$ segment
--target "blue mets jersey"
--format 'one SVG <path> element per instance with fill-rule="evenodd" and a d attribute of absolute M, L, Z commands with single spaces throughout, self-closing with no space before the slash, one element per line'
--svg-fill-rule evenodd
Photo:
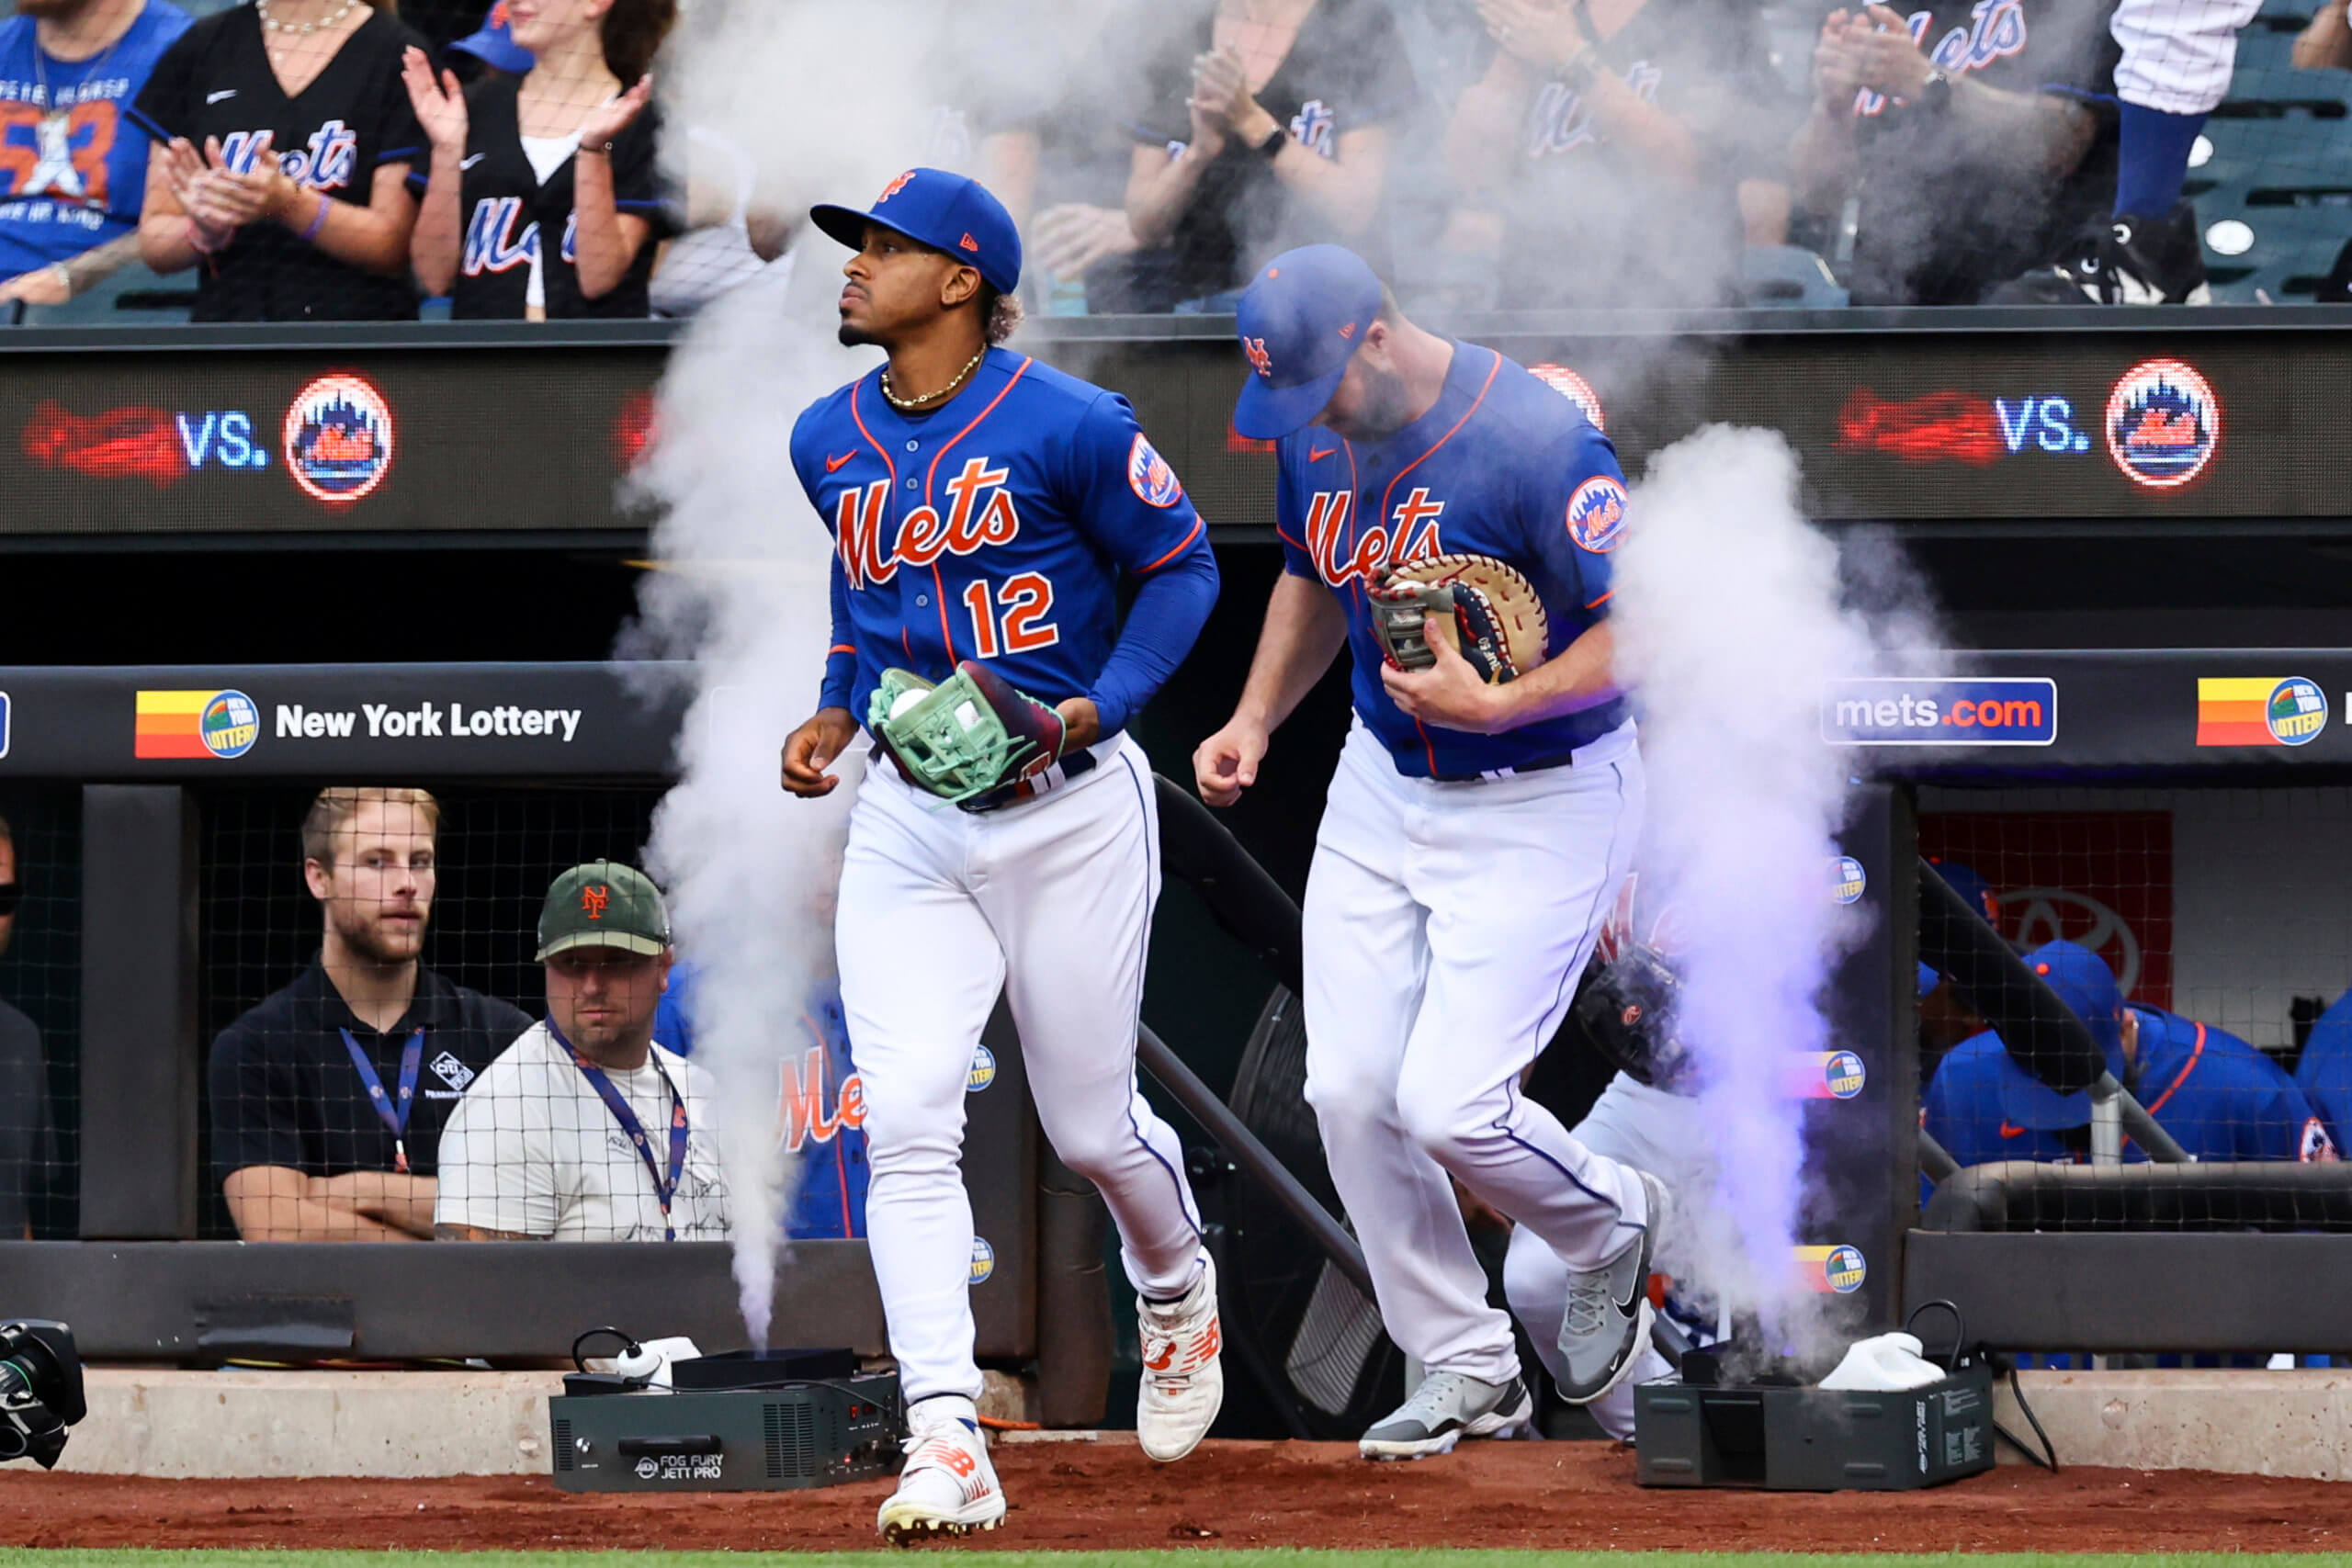
<path fill-rule="evenodd" d="M 1556 655 L 1605 615 L 1611 591 L 1610 554 L 1625 528 L 1626 491 L 1612 446 L 1569 399 L 1492 350 L 1458 343 L 1443 389 L 1429 412 L 1377 445 L 1359 446 L 1313 425 L 1279 442 L 1278 526 L 1288 572 L 1324 582 L 1347 613 L 1355 709 L 1408 776 L 1455 777 L 1557 758 L 1617 728 L 1627 718 L 1624 699 L 1487 737 L 1426 725 L 1404 714 L 1387 695 L 1378 673 L 1385 659 L 1365 591 L 1396 564 L 1434 553 L 1481 553 L 1508 561 L 1528 575 L 1546 605 L 1549 656 Z"/>
<path fill-rule="evenodd" d="M 150 0 L 119 39 L 85 62 L 61 62 L 39 49 L 34 17 L 21 14 L 0 23 L 0 279 L 75 256 L 133 231 L 142 206 L 149 139 L 121 119 L 166 49 L 191 26 L 188 15 L 164 0 Z"/>
<path fill-rule="evenodd" d="M 2295 1073 L 2296 1081 L 2319 1113 L 2327 1121 L 2330 1134 L 2340 1150 L 2352 1146 L 2352 992 L 2348 992 L 2320 1017 L 2307 1038 Z"/>
<path fill-rule="evenodd" d="M 2130 1003 L 2139 1023 L 2131 1087 L 2136 1098 L 2188 1154 L 2200 1161 L 2330 1160 L 2338 1156 L 2324 1124 L 2290 1077 L 2258 1049 L 2231 1033 L 2161 1010 Z M 2077 1157 L 2076 1144 L 2063 1133 L 2014 1126 L 2002 1109 L 1999 1061 L 2007 1053 L 1997 1034 L 1988 1031 L 1961 1043 L 1941 1061 L 1926 1094 L 1926 1130 L 1964 1167 L 2009 1159 L 2067 1161 Z M 2126 1161 L 2143 1161 L 2146 1154 L 2126 1139 Z"/>
<path fill-rule="evenodd" d="M 1104 736 L 1121 729 L 1187 653 L 1216 597 L 1216 570 L 1203 525 L 1176 476 L 1137 427 L 1126 400 L 1005 349 L 991 349 L 967 386 L 935 412 L 902 415 L 881 394 L 878 370 L 811 405 L 794 429 L 791 456 L 807 493 L 833 538 L 833 640 L 820 703 L 845 707 L 862 723 L 882 671 L 894 665 L 939 681 L 965 658 L 983 659 L 1019 689 L 1048 704 L 1083 695 L 1096 702 Z M 1123 634 L 1117 623 L 1115 585 L 1121 570 L 1141 580 Z"/>

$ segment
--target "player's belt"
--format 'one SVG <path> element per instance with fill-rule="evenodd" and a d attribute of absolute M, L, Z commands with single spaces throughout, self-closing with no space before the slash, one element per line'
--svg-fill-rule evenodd
<path fill-rule="evenodd" d="M 1034 778 L 1019 780 L 960 804 L 960 809 L 973 814 L 993 811 L 1047 793 L 1091 772 L 1100 763 L 1093 749 L 1080 749 L 1060 757 L 1052 767 Z M 1117 738 L 1114 736 L 1094 744 L 1106 750 Z"/>
<path fill-rule="evenodd" d="M 1574 765 L 1574 752 L 1565 752 L 1503 768 L 1463 774 L 1432 774 L 1433 782 L 1453 784 L 1494 782 L 1517 776 Z"/>

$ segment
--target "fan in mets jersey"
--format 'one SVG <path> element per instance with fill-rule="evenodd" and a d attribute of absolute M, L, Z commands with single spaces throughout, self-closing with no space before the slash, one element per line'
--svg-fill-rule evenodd
<path fill-rule="evenodd" d="M 1144 1371 L 1136 1423 L 1143 1450 L 1156 1461 L 1181 1458 L 1204 1436 L 1221 1401 L 1216 1288 L 1177 1137 L 1137 1093 L 1133 1062 L 1149 919 L 1159 884 L 1152 781 L 1126 726 L 1189 650 L 1216 598 L 1217 573 L 1200 517 L 1121 398 L 998 346 L 1015 321 L 1021 240 L 1002 204 L 973 180 L 924 168 L 892 180 L 870 212 L 817 207 L 814 225 L 854 249 L 840 304 L 844 343 L 882 345 L 889 364 L 817 402 L 798 421 L 791 454 L 808 497 L 835 536 L 832 644 L 817 714 L 786 742 L 783 784 L 799 795 L 822 795 L 862 721 L 876 750 L 853 807 L 835 924 L 842 993 L 866 1110 L 869 1245 L 914 1431 L 899 1486 L 876 1521 L 890 1539 L 994 1527 L 1007 1509 L 977 1426 L 969 1201 L 957 1166 L 973 1053 L 1001 987 L 1014 1018 L 1042 1126 L 1064 1161 L 1096 1184 L 1119 1228 L 1126 1270 L 1138 1293 Z M 1123 626 L 1113 592 L 1121 571 L 1137 583 Z"/>
<path fill-rule="evenodd" d="M 1519 1090 L 1520 1076 L 1557 1029 L 1630 862 L 1644 804 L 1641 756 L 1612 666 L 1611 554 L 1625 525 L 1626 492 L 1611 446 L 1569 400 L 1499 354 L 1425 333 L 1405 319 L 1370 268 L 1346 250 L 1317 245 L 1278 256 L 1249 287 L 1238 318 L 1252 372 L 1235 413 L 1242 435 L 1279 439 L 1278 524 L 1286 560 L 1235 716 L 1194 754 L 1203 797 L 1227 805 L 1255 781 L 1270 736 L 1347 644 L 1356 718 L 1329 789 L 1306 892 L 1304 935 L 1307 1084 L 1339 1192 L 1363 1242 L 1387 1332 L 1428 1373 L 1404 1405 L 1362 1438 L 1367 1458 L 1412 1458 L 1525 1429 L 1533 1416 L 1506 1314 L 1491 1306 L 1448 1176 L 1555 1250 L 1569 1275 L 1560 1339 L 1563 1396 L 1589 1403 L 1624 1381 L 1652 1319 L 1645 1278 L 1666 1190 L 1651 1177 L 1588 1149 Z"/>

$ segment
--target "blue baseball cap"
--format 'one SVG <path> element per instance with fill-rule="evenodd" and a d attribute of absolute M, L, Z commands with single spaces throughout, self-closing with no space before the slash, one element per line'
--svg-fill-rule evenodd
<path fill-rule="evenodd" d="M 515 42 L 512 35 L 507 0 L 496 0 L 479 30 L 448 45 L 450 49 L 472 54 L 497 71 L 516 75 L 528 73 L 536 64 L 535 55 Z"/>
<path fill-rule="evenodd" d="M 1981 915 L 1997 930 L 2000 922 L 2000 907 L 1997 896 L 1987 880 L 1967 864 L 1938 857 L 1929 857 L 1929 862 L 1962 900 Z"/>
<path fill-rule="evenodd" d="M 1272 441 L 1314 423 L 1325 409 L 1381 305 L 1382 283 L 1363 259 L 1341 246 L 1319 244 L 1291 250 L 1272 260 L 1248 286 L 1237 309 L 1237 333 L 1253 374 L 1239 394 L 1234 415 L 1234 431 L 1245 438 Z"/>
<path fill-rule="evenodd" d="M 1006 295 L 1017 289 L 1022 269 L 1022 243 L 1016 224 L 1001 201 L 976 179 L 937 169 L 917 168 L 900 175 L 886 186 L 871 210 L 861 211 L 835 205 L 819 205 L 810 209 L 810 220 L 823 232 L 854 250 L 864 247 L 866 224 L 877 223 L 974 266 L 990 287 Z"/>
<path fill-rule="evenodd" d="M 2111 970 L 2096 953 L 2074 942 L 2056 940 L 2024 954 L 2028 966 L 2047 982 L 2064 1005 L 2083 1021 L 2100 1048 L 2109 1072 L 2120 1077 L 2124 1069 L 2120 1036 L 2121 994 Z M 1996 1063 L 1996 1084 L 2003 1117 L 2018 1127 L 2055 1130 L 2085 1125 L 2091 1119 L 2087 1090 L 2062 1096 L 2041 1083 L 2005 1051 Z"/>

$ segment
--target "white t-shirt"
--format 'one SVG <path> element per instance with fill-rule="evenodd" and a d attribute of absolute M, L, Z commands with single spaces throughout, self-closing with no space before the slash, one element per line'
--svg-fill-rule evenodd
<path fill-rule="evenodd" d="M 662 1241 L 666 1229 L 652 1173 L 604 1100 L 542 1021 L 524 1033 L 470 1084 L 440 1134 L 435 1223 L 569 1241 Z M 685 1098 L 690 1136 L 684 1167 L 673 1199 L 669 1225 L 680 1240 L 726 1239 L 729 1232 L 728 1200 L 712 1119 L 713 1085 L 708 1074 L 656 1043 L 649 1064 L 634 1072 L 607 1072 L 647 1134 L 653 1156 L 666 1173 L 673 1100 L 661 1070 Z"/>

